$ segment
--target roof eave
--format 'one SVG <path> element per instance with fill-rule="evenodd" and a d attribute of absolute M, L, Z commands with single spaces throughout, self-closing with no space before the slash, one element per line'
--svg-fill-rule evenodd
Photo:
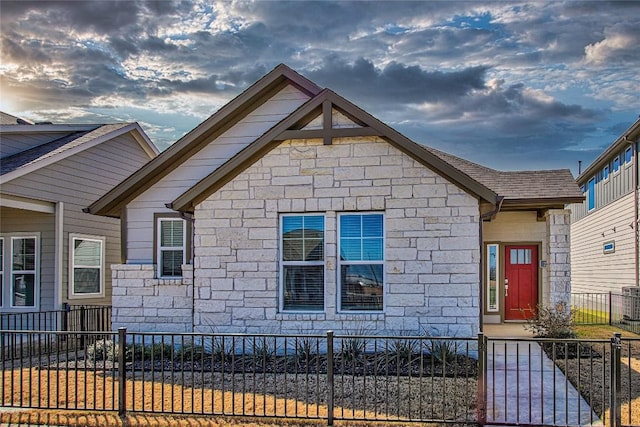
<path fill-rule="evenodd" d="M 633 124 L 602 153 L 576 178 L 576 182 L 580 185 L 584 184 L 589 179 L 590 179 L 594 172 L 605 166 L 609 161 L 611 155 L 619 150 L 626 145 L 632 143 L 634 139 L 638 138 L 640 135 L 640 119 L 639 119 Z"/>

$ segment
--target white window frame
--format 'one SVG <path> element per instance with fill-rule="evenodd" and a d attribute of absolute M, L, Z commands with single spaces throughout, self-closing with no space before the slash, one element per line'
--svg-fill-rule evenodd
<path fill-rule="evenodd" d="M 4 277 L 6 285 L 5 287 L 5 295 L 9 301 L 8 308 L 15 310 L 28 311 L 38 311 L 40 304 L 40 238 L 39 233 L 27 234 L 12 234 L 8 240 L 9 244 L 9 248 L 7 261 L 9 268 L 7 277 Z M 14 240 L 35 239 L 34 249 L 35 253 L 34 264 L 34 270 L 13 270 L 14 244 Z M 15 274 L 34 274 L 34 305 L 30 306 L 20 306 L 14 304 L 14 282 L 13 278 Z"/>
<path fill-rule="evenodd" d="M 500 311 L 500 244 L 487 244 L 486 249 L 486 310 L 491 313 Z M 496 296 L 495 307 L 491 307 L 490 296 L 490 289 L 491 282 L 490 278 L 491 272 L 490 273 L 491 257 L 490 253 L 492 248 L 495 248 L 495 274 L 496 290 L 495 288 Z"/>
<path fill-rule="evenodd" d="M 603 181 L 607 181 L 609 178 L 611 173 L 610 172 L 610 167 L 609 165 L 605 165 L 603 168 Z"/>
<path fill-rule="evenodd" d="M 619 173 L 621 168 L 623 159 L 622 160 L 620 155 L 617 155 L 613 158 L 612 163 L 612 170 L 613 174 L 615 174 Z M 616 169 L 616 160 L 617 162 L 618 167 Z"/>
<path fill-rule="evenodd" d="M 326 252 L 327 238 L 327 222 L 326 213 L 295 213 L 281 214 L 279 224 L 279 271 L 279 301 L 278 308 L 281 313 L 324 313 L 326 309 L 327 277 L 327 269 L 326 262 L 327 256 Z M 284 261 L 283 238 L 284 222 L 283 218 L 288 217 L 303 217 L 306 216 L 322 216 L 323 220 L 323 261 Z M 316 310 L 289 309 L 285 309 L 284 304 L 284 289 L 285 285 L 284 280 L 284 266 L 322 266 L 323 274 L 323 304 L 322 309 Z"/>
<path fill-rule="evenodd" d="M 630 167 L 633 163 L 633 154 L 634 156 L 633 150 L 633 146 L 628 146 L 625 150 L 622 156 L 623 157 L 622 161 L 623 160 L 626 167 Z M 629 161 L 627 161 L 627 153 L 630 153 L 630 156 Z"/>
<path fill-rule="evenodd" d="M 89 298 L 104 297 L 105 293 L 105 261 L 106 237 L 71 233 L 69 236 L 69 265 L 68 282 L 69 286 L 68 293 L 70 299 L 76 299 Z M 100 244 L 100 266 L 99 264 L 100 275 L 99 292 L 93 293 L 76 293 L 74 280 L 75 276 L 74 272 L 76 268 L 96 268 L 96 266 L 75 265 L 75 240 L 81 240 L 99 242 Z"/>
<path fill-rule="evenodd" d="M 343 212 L 338 214 L 336 227 L 337 231 L 337 266 L 336 273 L 337 277 L 336 281 L 337 285 L 336 294 L 336 305 L 338 313 L 345 314 L 364 314 L 373 313 L 377 314 L 385 312 L 387 297 L 387 284 L 385 267 L 386 253 L 386 217 L 384 213 L 379 211 L 363 212 L 353 211 L 355 212 Z M 378 215 L 382 217 L 382 260 L 349 261 L 345 262 L 340 260 L 341 247 L 340 249 L 341 241 L 340 231 L 341 225 L 341 218 L 349 216 L 357 216 Z M 356 310 L 343 310 L 341 297 L 342 293 L 342 265 L 359 265 L 382 265 L 382 280 L 383 284 L 382 299 L 382 309 Z"/>
<path fill-rule="evenodd" d="M 178 217 L 166 217 L 160 216 L 157 217 L 156 230 L 156 245 L 157 277 L 163 279 L 178 279 L 182 278 L 182 275 L 176 276 L 166 276 L 162 275 L 162 251 L 169 251 L 182 250 L 182 264 L 186 264 L 187 246 L 187 223 L 185 219 Z M 161 241 L 161 223 L 164 221 L 181 221 L 183 224 L 182 246 L 162 246 Z"/>

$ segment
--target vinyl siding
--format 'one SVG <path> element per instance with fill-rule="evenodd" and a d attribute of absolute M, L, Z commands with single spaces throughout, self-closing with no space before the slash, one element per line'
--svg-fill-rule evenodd
<path fill-rule="evenodd" d="M 110 264 L 121 262 L 120 249 L 120 231 L 119 220 L 87 214 L 81 211 L 138 169 L 149 160 L 148 156 L 131 135 L 126 134 L 105 142 L 82 152 L 3 184 L 2 192 L 42 200 L 64 202 L 64 233 L 63 266 L 63 301 L 79 304 L 110 303 L 111 281 Z M 69 233 L 77 233 L 106 237 L 105 299 L 95 299 L 85 298 L 68 300 L 69 247 L 68 245 Z M 53 287 L 53 275 L 49 282 L 42 281 L 43 286 Z"/>
<path fill-rule="evenodd" d="M 630 227 L 634 220 L 634 194 L 630 193 L 605 207 L 597 210 L 571 225 L 572 292 L 620 292 L 621 287 L 634 285 L 635 277 L 635 269 L 634 228 Z M 603 243 L 615 241 L 615 253 L 603 254 Z"/>
<path fill-rule="evenodd" d="M 624 159 L 624 149 L 618 153 L 622 161 L 618 172 L 613 172 L 613 158 L 616 156 L 612 156 L 609 165 L 609 177 L 605 180 L 603 177 L 603 167 L 598 172 L 586 179 L 584 183 L 586 189 L 588 180 L 595 177 L 595 207 L 592 211 L 588 212 L 588 195 L 585 191 L 585 197 L 587 197 L 582 203 L 569 205 L 572 212 L 572 222 L 575 222 L 587 216 L 592 214 L 633 191 L 633 162 L 623 163 Z"/>
<path fill-rule="evenodd" d="M 153 263 L 153 240 L 154 230 L 153 217 L 154 213 L 175 212 L 166 208 L 165 204 L 171 202 L 263 134 L 309 99 L 307 95 L 292 86 L 287 86 L 230 129 L 185 162 L 127 205 L 126 221 L 127 233 L 127 263 Z"/>

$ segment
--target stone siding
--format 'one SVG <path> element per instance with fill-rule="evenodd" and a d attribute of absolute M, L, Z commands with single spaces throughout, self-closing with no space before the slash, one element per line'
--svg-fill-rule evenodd
<path fill-rule="evenodd" d="M 548 291 L 548 299 L 543 295 L 543 302 L 553 305 L 560 302 L 564 302 L 570 305 L 571 281 L 570 248 L 570 224 L 571 218 L 570 210 L 556 209 L 547 211 L 545 217 L 547 229 L 547 235 L 549 240 L 548 247 L 548 263 L 545 273 L 547 275 Z"/>
<path fill-rule="evenodd" d="M 194 323 L 196 331 L 253 332 L 320 332 L 331 329 L 337 332 L 357 331 L 432 333 L 442 335 L 471 336 L 478 332 L 479 301 L 479 205 L 477 199 L 387 143 L 375 138 L 335 139 L 333 145 L 323 145 L 321 140 L 285 141 L 196 207 L 194 227 Z M 337 216 L 340 212 L 377 211 L 384 213 L 386 227 L 384 310 L 379 313 L 340 313 L 337 306 Z M 325 311 L 312 313 L 288 313 L 279 311 L 279 223 L 281 213 L 312 213 L 325 214 Z M 162 285 L 154 283 L 150 269 L 148 286 L 159 299 Z"/>
<path fill-rule="evenodd" d="M 193 332 L 193 269 L 191 265 L 182 265 L 183 277 L 179 279 L 155 279 L 155 265 L 125 264 L 112 265 L 113 291 L 112 326 L 113 330 L 125 326 L 129 331 L 142 332 Z"/>

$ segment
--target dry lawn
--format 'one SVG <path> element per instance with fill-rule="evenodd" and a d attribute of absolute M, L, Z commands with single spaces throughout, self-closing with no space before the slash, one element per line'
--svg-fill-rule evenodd
<path fill-rule="evenodd" d="M 325 389 L 324 378 L 311 377 L 304 381 L 290 377 L 287 382 L 280 376 L 264 375 L 206 373 L 194 375 L 177 373 L 172 377 L 162 378 L 156 373 L 152 383 L 150 373 L 136 372 L 136 379 L 127 381 L 127 408 L 136 412 L 161 412 L 177 414 L 168 417 L 134 414 L 127 417 L 128 426 L 166 425 L 187 426 L 226 425 L 283 425 L 282 421 L 249 424 L 224 417 L 233 415 L 253 417 L 327 418 L 326 396 L 316 391 Z M 376 383 L 365 377 L 345 377 L 345 382 L 336 381 L 335 401 L 335 417 L 343 419 L 393 421 L 421 417 L 436 419 L 443 417 L 473 421 L 475 416 L 475 397 L 476 383 L 474 379 L 421 379 L 403 377 L 383 382 L 379 378 Z M 26 405 L 48 409 L 57 407 L 72 410 L 116 410 L 118 406 L 118 381 L 99 372 L 77 370 L 63 371 L 53 370 L 23 369 L 3 372 L 3 400 L 5 404 Z M 84 413 L 57 412 L 53 409 L 0 414 L 3 422 L 16 422 L 16 418 L 33 422 L 33 417 L 58 417 L 61 421 L 44 420 L 44 423 L 68 425 L 123 425 L 119 417 L 113 413 L 93 415 L 90 420 L 79 419 L 88 416 Z M 313 421 L 298 421 L 286 425 L 319 425 Z M 207 415 L 207 419 L 179 417 L 188 414 Z M 232 389 L 231 381 L 237 381 Z"/>
<path fill-rule="evenodd" d="M 582 325 L 575 328 L 580 339 L 602 339 L 609 340 L 615 332 L 621 332 L 623 339 L 621 365 L 621 417 L 623 425 L 640 425 L 640 336 L 611 326 L 603 325 Z M 603 356 L 601 358 L 591 359 L 574 359 L 567 361 L 566 366 L 563 360 L 558 363 L 559 367 L 566 373 L 573 384 L 577 384 L 579 378 L 583 396 L 597 414 L 609 419 L 610 414 L 609 410 L 604 410 L 605 402 L 608 407 L 608 384 L 610 384 L 610 363 L 611 355 L 609 349 L 609 344 L 595 344 L 591 347 Z M 624 338 L 631 338 L 635 340 L 624 341 Z"/>

